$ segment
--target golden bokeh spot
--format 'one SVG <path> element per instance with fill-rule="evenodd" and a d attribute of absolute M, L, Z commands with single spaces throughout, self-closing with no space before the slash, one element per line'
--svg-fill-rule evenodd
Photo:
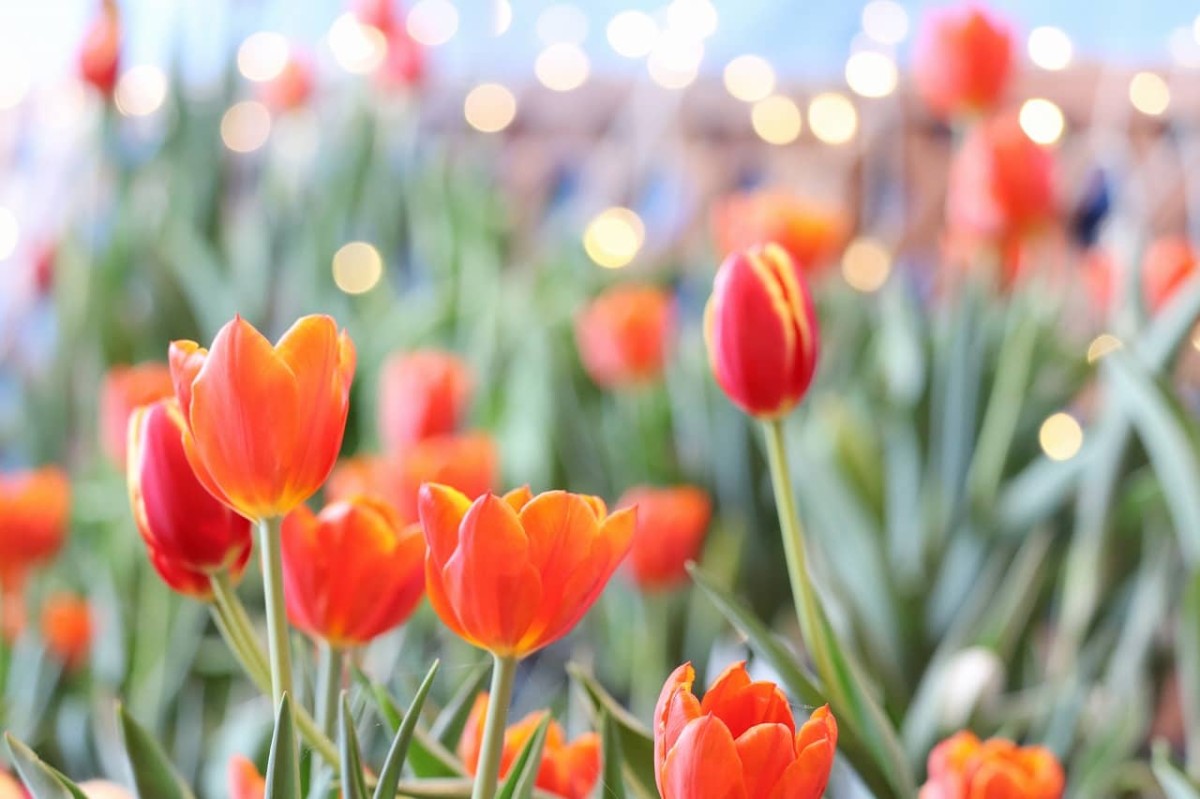
<path fill-rule="evenodd" d="M 516 98 L 508 88 L 498 83 L 484 83 L 473 88 L 466 97 L 464 103 L 464 117 L 471 127 L 481 132 L 490 133 L 502 131 L 510 125 L 516 116 L 517 108 Z"/>
<path fill-rule="evenodd" d="M 221 137 L 226 147 L 235 152 L 244 153 L 255 151 L 264 145 L 268 139 L 271 131 L 271 115 L 266 106 L 256 101 L 242 101 L 231 106 L 222 117 L 220 128 Z"/>
<path fill-rule="evenodd" d="M 1113 335 L 1108 333 L 1103 333 L 1095 337 L 1088 347 L 1086 357 L 1088 363 L 1091 364 L 1096 362 L 1110 353 L 1123 347 L 1123 343 L 1120 339 Z"/>
<path fill-rule="evenodd" d="M 583 244 L 588 256 L 598 265 L 605 268 L 616 269 L 628 265 L 637 255 L 644 243 L 645 237 L 645 228 L 642 220 L 634 211 L 623 207 L 612 207 L 603 211 L 591 220 L 584 231 Z"/>
<path fill-rule="evenodd" d="M 334 255 L 332 265 L 333 279 L 338 288 L 347 294 L 356 295 L 368 292 L 378 284 L 383 274 L 383 260 L 378 250 L 368 242 L 354 241 L 343 245 Z"/>
<path fill-rule="evenodd" d="M 848 285 L 857 290 L 865 293 L 874 292 L 883 286 L 890 275 L 892 266 L 892 257 L 887 247 L 877 240 L 869 237 L 862 237 L 854 240 L 846 247 L 841 264 L 842 274 Z"/>
<path fill-rule="evenodd" d="M 1084 438 L 1083 430 L 1078 421 L 1068 413 L 1058 412 L 1047 418 L 1039 429 L 1039 443 L 1046 456 L 1055 461 L 1066 461 L 1075 456 L 1082 446 Z"/>
<path fill-rule="evenodd" d="M 803 127 L 802 114 L 796 103 L 789 98 L 781 95 L 773 95 L 754 104 L 751 113 L 752 126 L 757 135 L 769 144 L 784 145 L 792 143 L 799 137 Z"/>

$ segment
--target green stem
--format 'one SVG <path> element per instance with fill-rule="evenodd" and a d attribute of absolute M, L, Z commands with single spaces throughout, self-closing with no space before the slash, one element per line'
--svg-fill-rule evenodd
<path fill-rule="evenodd" d="M 493 799 L 498 786 L 500 766 L 507 715 L 516 674 L 517 659 L 495 655 L 484 733 L 471 799 Z"/>
<path fill-rule="evenodd" d="M 258 524 L 260 538 L 262 567 L 268 635 L 273 703 L 278 706 L 284 693 L 293 695 L 289 635 L 283 593 L 281 544 L 280 536 L 281 519 L 277 517 L 261 520 Z"/>
<path fill-rule="evenodd" d="M 669 666 L 670 595 L 663 593 L 642 593 L 642 622 L 641 626 L 642 640 L 639 650 L 634 657 L 635 673 L 632 680 L 635 712 L 644 717 L 649 717 L 653 711 Z"/>
<path fill-rule="evenodd" d="M 341 652 L 326 641 L 322 640 L 318 643 L 317 685 L 316 694 L 316 722 L 327 739 L 333 740 L 336 734 L 339 692 L 342 680 L 342 665 Z M 316 781 L 320 764 L 315 759 L 312 763 L 312 782 Z"/>

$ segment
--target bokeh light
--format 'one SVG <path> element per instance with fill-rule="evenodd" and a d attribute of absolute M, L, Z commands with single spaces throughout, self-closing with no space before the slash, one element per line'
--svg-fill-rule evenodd
<path fill-rule="evenodd" d="M 607 41 L 616 53 L 627 58 L 638 58 L 645 57 L 653 51 L 659 36 L 659 27 L 651 16 L 641 11 L 627 10 L 616 14 L 610 21 L 606 30 Z"/>
<path fill-rule="evenodd" d="M 1123 347 L 1123 342 L 1115 336 L 1109 333 L 1101 333 L 1092 340 L 1087 350 L 1086 357 L 1088 364 L 1094 363 L 1112 352 L 1117 350 Z"/>
<path fill-rule="evenodd" d="M 1065 119 L 1062 111 L 1056 104 L 1043 98 L 1031 98 L 1022 104 L 1019 114 L 1019 124 L 1028 137 L 1041 145 L 1051 145 L 1060 141 L 1065 129 Z"/>
<path fill-rule="evenodd" d="M 583 242 L 586 253 L 599 266 L 610 269 L 616 269 L 628 265 L 637 255 L 644 243 L 645 235 L 644 223 L 634 211 L 624 207 L 612 207 L 603 211 L 592 219 L 585 228 Z"/>
<path fill-rule="evenodd" d="M 647 60 L 647 70 L 652 80 L 661 87 L 669 89 L 681 89 L 687 87 L 696 79 L 704 52 L 703 45 L 696 39 L 668 30 L 657 41 Z"/>
<path fill-rule="evenodd" d="M 842 94 L 827 91 L 813 98 L 808 107 L 808 123 L 814 135 L 821 141 L 828 144 L 842 144 L 851 140 L 857 131 L 858 119 L 856 110 L 852 102 Z"/>
<path fill-rule="evenodd" d="M 760 56 L 747 54 L 739 56 L 731 60 L 726 66 L 723 73 L 724 84 L 728 92 L 737 99 L 748 102 L 756 102 L 770 96 L 776 86 L 776 76 L 773 68 L 768 61 Z"/>
<path fill-rule="evenodd" d="M 1046 456 L 1055 461 L 1067 461 L 1078 453 L 1083 444 L 1084 434 L 1079 422 L 1068 413 L 1058 412 L 1047 418 L 1042 424 L 1039 430 L 1039 443 Z"/>
<path fill-rule="evenodd" d="M 498 83 L 484 83 L 473 88 L 467 95 L 464 101 L 464 117 L 469 125 L 480 132 L 491 133 L 502 131 L 510 125 L 516 116 L 517 108 L 516 98 L 508 88 Z"/>
<path fill-rule="evenodd" d="M 4 260 L 11 256 L 16 249 L 19 239 L 19 225 L 15 214 L 8 208 L 0 206 L 0 260 Z"/>
<path fill-rule="evenodd" d="M 387 44 L 384 35 L 374 27 L 361 24 L 353 14 L 347 13 L 337 18 L 331 27 L 328 36 L 328 42 L 335 61 L 343 70 L 353 74 L 367 74 L 378 68 L 386 56 Z"/>
<path fill-rule="evenodd" d="M 896 88 L 899 76 L 896 64 L 891 57 L 883 53 L 869 50 L 863 50 L 850 55 L 845 67 L 845 79 L 850 89 L 861 96 L 869 98 L 880 98 L 890 95 Z"/>
<path fill-rule="evenodd" d="M 841 264 L 842 275 L 848 285 L 859 291 L 867 293 L 876 291 L 884 285 L 890 275 L 892 266 L 892 257 L 887 247 L 877 240 L 869 237 L 861 237 L 852 241 L 844 251 Z"/>
<path fill-rule="evenodd" d="M 716 8 L 710 0 L 673 0 L 667 8 L 667 25 L 669 29 L 689 38 L 704 39 L 714 35 L 719 24 L 719 16 Z"/>
<path fill-rule="evenodd" d="M 1132 104 L 1138 111 L 1151 116 L 1159 116 L 1166 112 L 1170 104 L 1170 89 L 1164 78 L 1153 72 L 1139 72 L 1132 77 L 1129 87 L 1129 97 Z"/>
<path fill-rule="evenodd" d="M 419 0 L 411 8 L 406 18 L 406 28 L 410 36 L 417 42 L 428 47 L 435 47 L 446 43 L 457 33 L 459 25 L 459 14 L 457 8 L 448 0 Z"/>
<path fill-rule="evenodd" d="M 801 109 L 790 98 L 780 95 L 774 95 L 755 103 L 752 109 L 751 118 L 753 129 L 764 141 L 776 145 L 785 145 L 794 142 L 800 135 L 803 126 Z"/>
<path fill-rule="evenodd" d="M 270 136 L 271 128 L 271 115 L 266 106 L 256 101 L 242 101 L 231 106 L 223 115 L 220 126 L 221 138 L 228 149 L 238 153 L 247 153 L 255 151 L 264 145 Z"/>
<path fill-rule="evenodd" d="M 152 114 L 160 108 L 165 101 L 168 85 L 167 77 L 161 69 L 152 65 L 138 65 L 127 70 L 120 76 L 114 92 L 114 102 L 119 112 L 127 116 L 146 116 Z"/>
<path fill-rule="evenodd" d="M 353 241 L 344 245 L 335 253 L 332 263 L 333 280 L 338 288 L 347 294 L 356 295 L 365 293 L 376 287 L 383 275 L 383 260 L 378 250 L 371 244 L 361 241 Z"/>
<path fill-rule="evenodd" d="M 546 47 L 535 60 L 535 74 L 540 83 L 553 91 L 564 92 L 573 90 L 583 85 L 589 74 L 590 64 L 586 53 L 576 44 L 561 42 Z"/>
<path fill-rule="evenodd" d="M 871 0 L 863 9 L 861 20 L 863 30 L 867 36 L 881 43 L 892 45 L 900 43 L 907 37 L 909 30 L 908 14 L 902 5 L 894 0 Z"/>
<path fill-rule="evenodd" d="M 264 31 L 252 34 L 243 41 L 238 50 L 237 57 L 238 70 L 246 79 L 256 82 L 265 82 L 273 80 L 281 74 L 287 65 L 289 56 L 289 45 L 287 40 L 281 33 Z"/>
<path fill-rule="evenodd" d="M 1051 26 L 1043 26 L 1032 29 L 1027 40 L 1027 52 L 1030 59 L 1036 66 L 1049 71 L 1056 71 L 1064 69 L 1069 66 L 1073 58 L 1073 45 L 1068 35 L 1061 29 Z"/>
<path fill-rule="evenodd" d="M 493 22 L 493 35 L 499 36 L 505 33 L 510 29 L 513 19 L 513 8 L 510 0 L 497 0 L 495 7 L 495 14 Z"/>

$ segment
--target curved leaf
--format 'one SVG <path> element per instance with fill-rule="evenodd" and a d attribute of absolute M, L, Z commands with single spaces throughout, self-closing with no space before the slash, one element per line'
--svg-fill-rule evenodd
<path fill-rule="evenodd" d="M 395 796 L 403 765 L 423 706 L 439 668 L 441 662 L 435 660 L 418 689 L 397 731 L 388 753 L 372 799 L 389 799 Z"/>
<path fill-rule="evenodd" d="M 290 697 L 285 693 L 282 697 L 278 708 L 265 777 L 266 781 L 264 799 L 301 799 L 301 788 L 296 741 L 296 735 Z"/>
<path fill-rule="evenodd" d="M 137 795 L 142 799 L 194 799 L 193 793 L 176 771 L 158 741 L 136 722 L 123 706 L 119 705 L 117 710 L 120 728 Z"/>
<path fill-rule="evenodd" d="M 87 799 L 78 786 L 51 766 L 42 761 L 31 749 L 10 734 L 6 734 L 5 739 L 12 758 L 12 762 L 25 785 L 35 799 Z"/>

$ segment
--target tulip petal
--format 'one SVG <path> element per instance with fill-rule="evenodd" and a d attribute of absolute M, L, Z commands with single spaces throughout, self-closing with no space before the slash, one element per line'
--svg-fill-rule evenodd
<path fill-rule="evenodd" d="M 713 715 L 706 715 L 687 724 L 673 747 L 667 753 L 663 767 L 662 786 L 663 799 L 749 799 L 742 782 L 741 764 L 733 738 L 723 723 Z"/>
<path fill-rule="evenodd" d="M 730 666 L 715 680 L 706 693 L 701 704 L 702 712 L 714 714 L 724 722 L 734 736 L 739 736 L 752 727 L 759 724 L 781 724 L 794 731 L 795 723 L 788 699 L 778 686 L 769 682 L 751 682 L 744 661 Z"/>
<path fill-rule="evenodd" d="M 655 773 L 659 791 L 663 791 L 662 774 L 666 754 L 675 744 L 686 725 L 701 716 L 700 703 L 692 693 L 692 688 L 695 678 L 695 672 L 690 662 L 677 667 L 665 683 L 656 704 L 653 720 L 654 725 Z"/>
<path fill-rule="evenodd" d="M 752 727 L 735 740 L 747 795 L 753 797 L 767 797 L 785 771 L 796 759 L 792 730 L 783 724 L 761 724 Z"/>
<path fill-rule="evenodd" d="M 206 359 L 208 352 L 196 342 L 188 340 L 180 340 L 171 342 L 169 349 L 169 367 L 174 390 L 185 417 L 189 416 L 192 398 L 192 386 Z"/>
<path fill-rule="evenodd" d="M 446 564 L 459 544 L 459 529 L 464 517 L 473 502 L 455 488 L 435 483 L 428 483 L 421 487 L 418 501 L 419 515 L 427 541 L 429 558 L 440 568 Z"/>

